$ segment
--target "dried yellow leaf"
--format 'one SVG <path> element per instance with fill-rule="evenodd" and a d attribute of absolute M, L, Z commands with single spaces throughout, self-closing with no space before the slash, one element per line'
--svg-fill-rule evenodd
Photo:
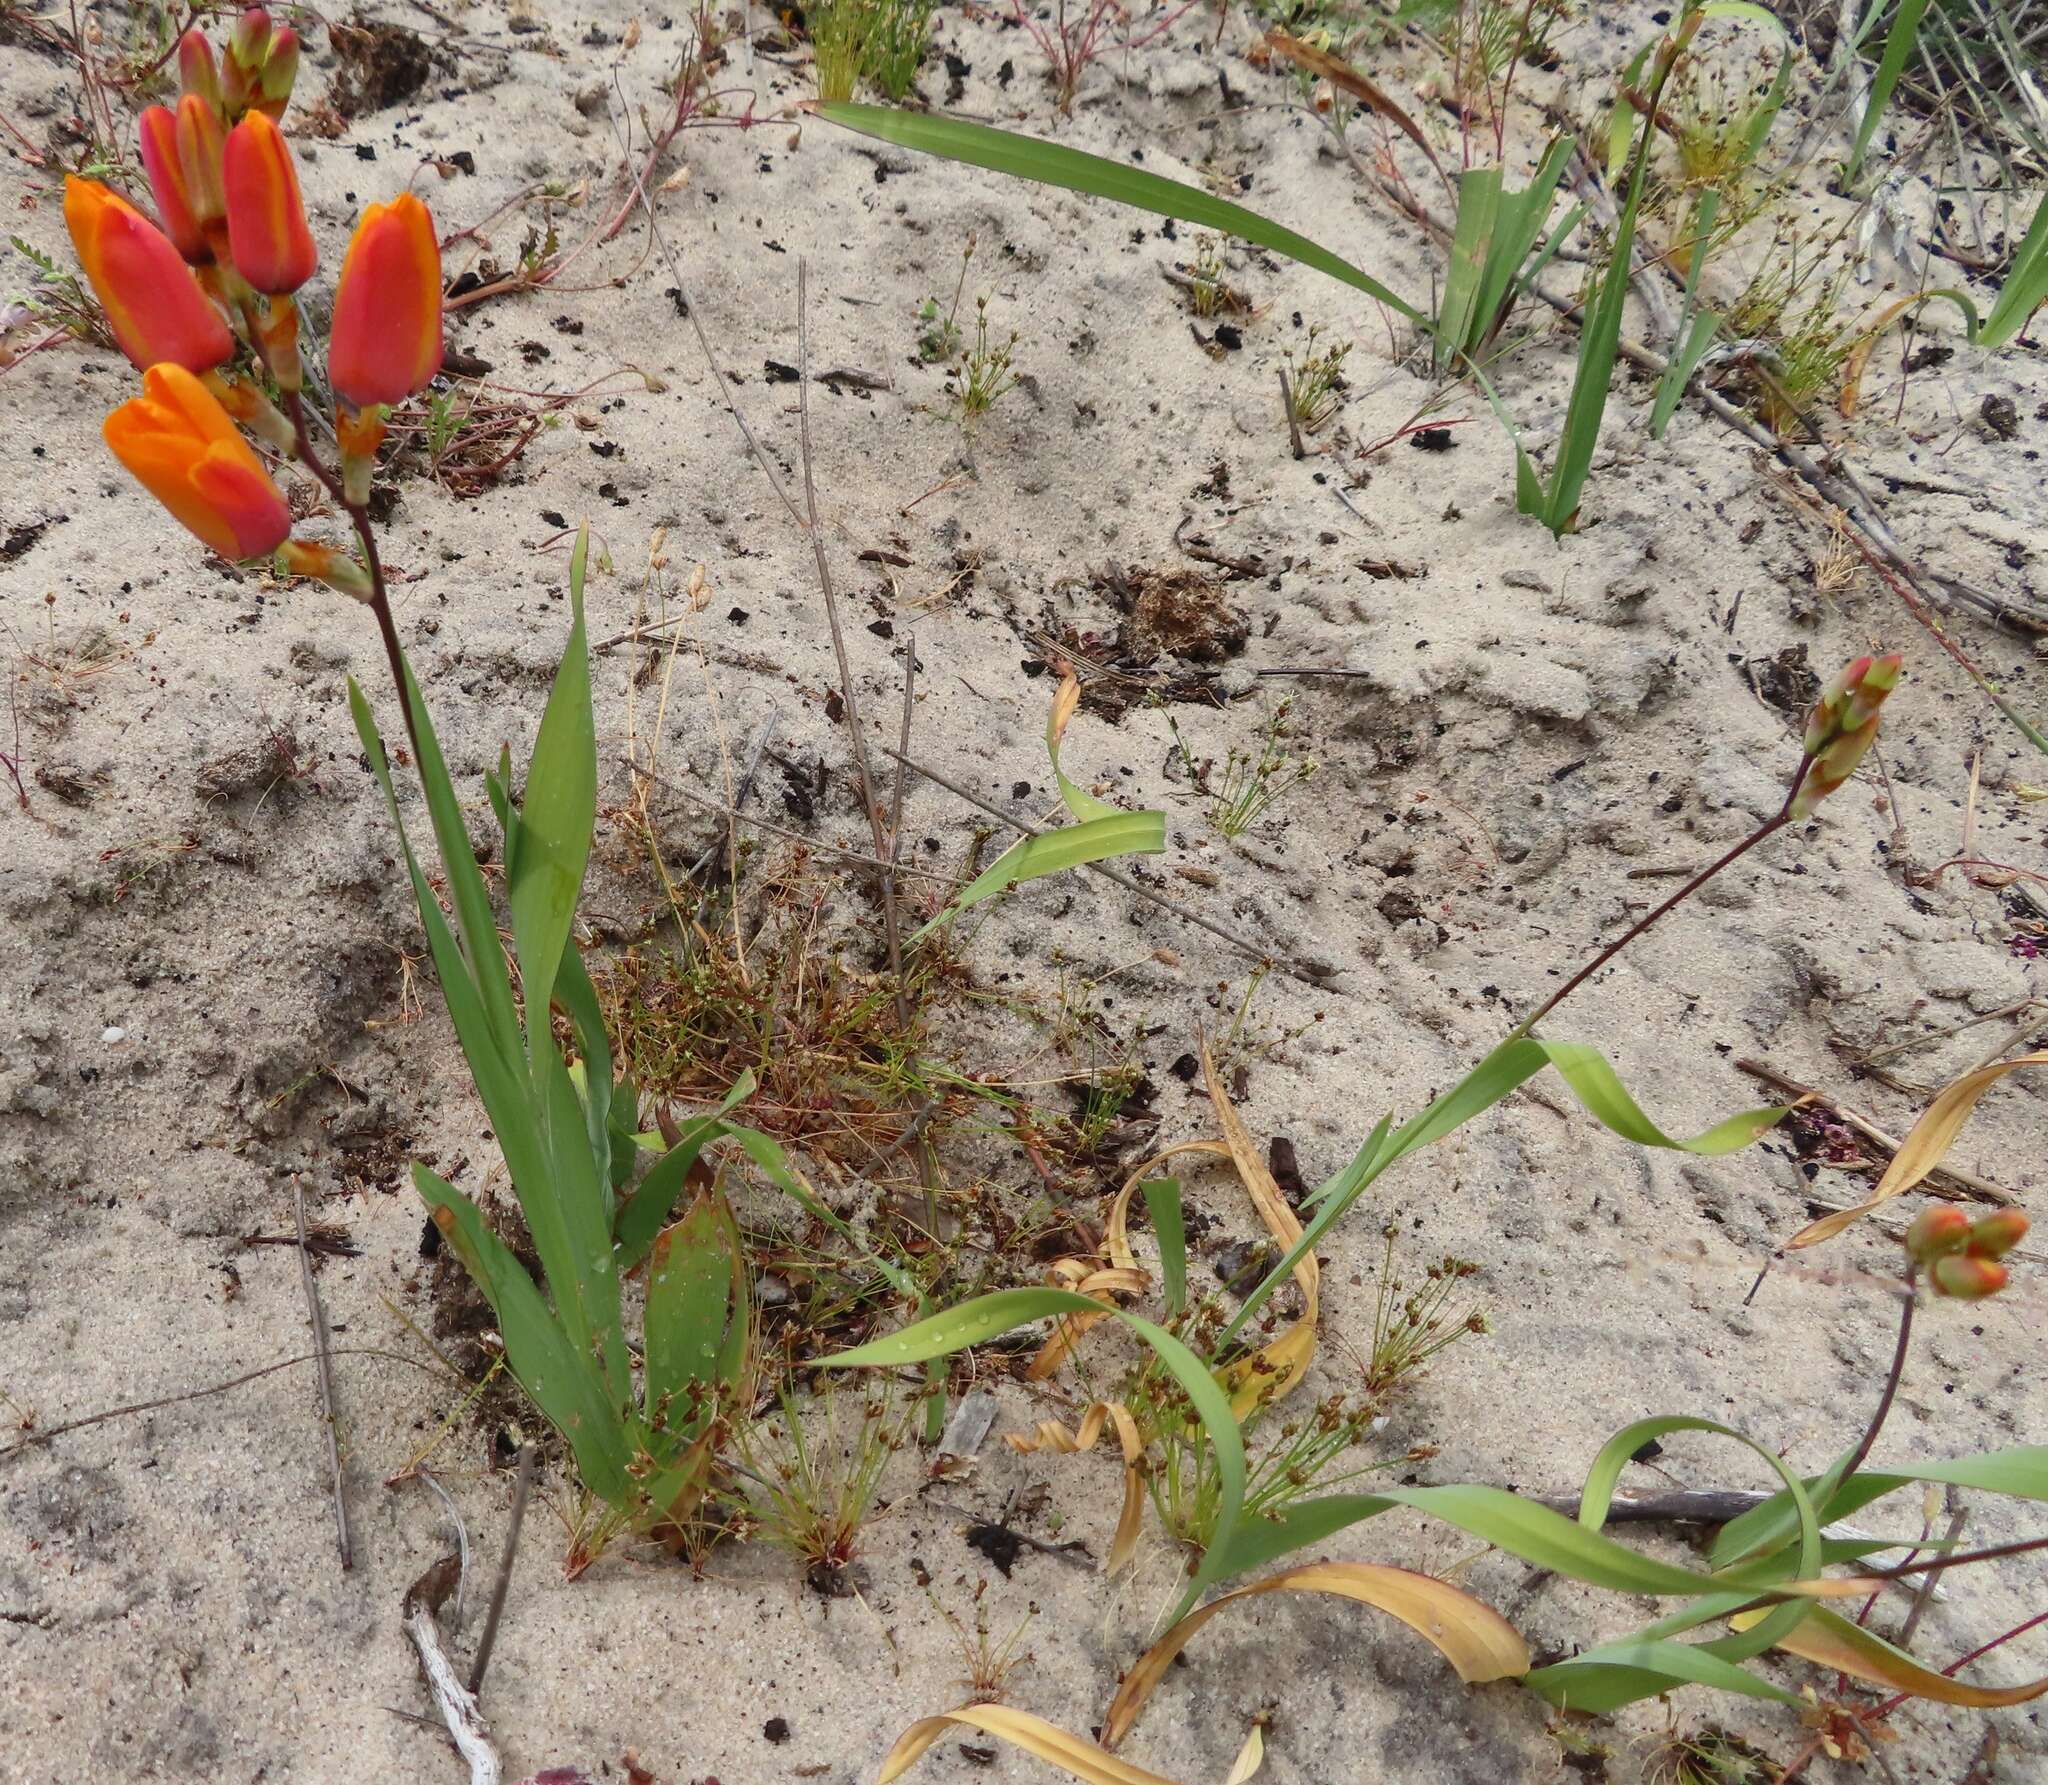
<path fill-rule="evenodd" d="M 1835 1236 L 1885 1202 L 1915 1187 L 1943 1162 L 1982 1094 L 2014 1069 L 2032 1065 L 2048 1065 L 2048 1049 L 2001 1061 L 1968 1074 L 1943 1089 L 1916 1121 L 1868 1200 L 1851 1208 L 1831 1213 L 1804 1228 L 1789 1242 L 1792 1249 L 1806 1248 Z"/>
<path fill-rule="evenodd" d="M 1176 1624 L 1130 1669 L 1105 1715 L 1103 1740 L 1112 1747 L 1128 1733 L 1144 1704 L 1186 1644 L 1214 1615 L 1235 1602 L 1276 1591 L 1329 1593 L 1370 1605 L 1402 1621 L 1442 1652 L 1467 1684 L 1520 1676 L 1530 1669 L 1528 1645 L 1507 1621 L 1481 1601 L 1441 1580 L 1405 1569 L 1366 1563 L 1312 1563 L 1290 1568 L 1214 1599 Z"/>
<path fill-rule="evenodd" d="M 885 1757 L 876 1784 L 887 1785 L 902 1776 L 949 1728 L 973 1728 L 1018 1748 L 1092 1785 L 1176 1785 L 1172 1780 L 1120 1759 L 1099 1746 L 1029 1713 L 994 1704 L 977 1704 L 921 1720 L 905 1731 Z"/>

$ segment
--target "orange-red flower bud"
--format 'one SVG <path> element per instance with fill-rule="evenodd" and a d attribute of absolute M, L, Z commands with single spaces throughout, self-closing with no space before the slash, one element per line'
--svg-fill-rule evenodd
<path fill-rule="evenodd" d="M 1879 658 L 1858 658 L 1826 689 L 1810 715 L 1802 745 L 1809 762 L 1791 805 L 1791 817 L 1801 819 L 1849 778 L 1876 737 L 1880 706 L 1902 677 L 1902 656 L 1896 653 Z"/>
<path fill-rule="evenodd" d="M 2008 1273 L 2003 1264 L 1964 1254 L 1937 1259 L 1930 1274 L 1936 1294 L 1952 1298 L 1971 1301 L 1984 1299 L 1999 1292 L 2008 1283 Z"/>
<path fill-rule="evenodd" d="M 140 369 L 168 361 L 195 373 L 209 370 L 231 357 L 234 342 L 228 328 L 169 239 L 123 199 L 102 184 L 70 176 L 66 180 L 65 217 L 80 263 L 104 310 L 118 345 Z"/>
<path fill-rule="evenodd" d="M 219 111 L 198 96 L 181 97 L 177 112 L 177 138 L 184 193 L 192 217 L 202 230 L 221 222 L 225 209 L 223 183 L 224 131 Z"/>
<path fill-rule="evenodd" d="M 212 255 L 191 203 L 186 186 L 179 147 L 177 115 L 163 105 L 151 105 L 141 114 L 138 125 L 141 158 L 164 230 L 187 263 L 205 264 Z"/>
<path fill-rule="evenodd" d="M 260 76 L 271 38 L 271 19 L 263 7 L 250 7 L 238 18 L 229 35 L 224 68 L 224 94 L 228 113 L 238 118 L 255 103 L 260 91 Z"/>
<path fill-rule="evenodd" d="M 308 227 L 291 153 L 275 123 L 262 112 L 250 112 L 227 135 L 224 164 L 224 184 L 230 251 L 236 270 L 255 290 L 272 295 L 293 292 L 311 276 L 317 264 L 317 251 Z"/>
<path fill-rule="evenodd" d="M 102 432 L 117 457 L 178 521 L 225 558 L 240 559 L 273 552 L 289 536 L 292 520 L 283 496 L 219 402 L 197 377 L 176 364 L 159 364 L 144 372 L 144 395 L 120 406 L 107 418 Z"/>
<path fill-rule="evenodd" d="M 1904 1237 L 1906 1252 L 1917 1264 L 1928 1265 L 1938 1258 L 1962 1250 L 1970 1234 L 1970 1219 L 1963 1211 L 1951 1205 L 1941 1204 L 1924 1208 L 1910 1224 Z"/>
<path fill-rule="evenodd" d="M 424 204 L 408 192 L 386 205 L 368 205 L 354 235 L 338 282 L 330 334 L 329 377 L 335 392 L 353 408 L 396 403 L 424 387 L 440 367 L 443 352 L 440 259 L 433 222 Z"/>
<path fill-rule="evenodd" d="M 1969 1229 L 1967 1251 L 1971 1257 L 1999 1260 L 2022 1241 L 2030 1228 L 2029 1218 L 2019 1209 L 2007 1208 L 1981 1218 Z"/>
<path fill-rule="evenodd" d="M 257 82 L 253 108 L 276 121 L 286 108 L 298 74 L 301 52 L 298 34 L 289 28 L 282 28 L 273 33 Z"/>
<path fill-rule="evenodd" d="M 199 97 L 218 109 L 222 103 L 220 75 L 211 44 L 202 31 L 194 27 L 183 34 L 177 47 L 181 94 Z"/>

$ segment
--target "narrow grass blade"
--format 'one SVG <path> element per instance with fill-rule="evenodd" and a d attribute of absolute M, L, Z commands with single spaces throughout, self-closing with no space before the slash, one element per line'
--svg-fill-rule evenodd
<path fill-rule="evenodd" d="M 1491 1607 L 1448 1583 L 1405 1569 L 1365 1563 L 1308 1563 L 1217 1597 L 1178 1622 L 1130 1668 L 1104 1717 L 1103 1741 L 1113 1747 L 1125 1738 L 1150 1696 L 1196 1633 L 1217 1614 L 1237 1602 L 1275 1592 L 1328 1593 L 1374 1607 L 1401 1621 L 1440 1651 L 1467 1685 L 1520 1676 L 1529 1671 L 1530 1653 L 1521 1636 Z"/>
<path fill-rule="evenodd" d="M 1974 344 L 1987 348 L 1999 348 L 2020 332 L 2048 296 L 2048 199 L 2044 199 L 2037 207 L 2029 227 L 2006 272 L 2005 281 L 1981 332 L 1976 335 Z"/>
<path fill-rule="evenodd" d="M 547 1164 L 537 1178 L 514 1178 L 514 1187 L 543 1268 L 548 1290 L 569 1337 L 584 1353 L 598 1358 L 616 1404 L 622 1409 L 629 1403 L 631 1376 L 622 1323 L 619 1267 L 613 1244 L 608 1181 L 601 1161 L 592 1156 L 584 1109 L 550 1031 L 543 1029 L 534 1035 L 538 1048 L 531 1062 Z"/>
<path fill-rule="evenodd" d="M 572 1344 L 523 1266 L 489 1228 L 472 1202 L 444 1180 L 417 1164 L 413 1167 L 414 1185 L 431 1210 L 435 1225 L 489 1300 L 505 1340 L 508 1363 L 524 1389 L 569 1443 L 585 1486 L 611 1505 L 625 1507 L 633 1497 L 624 1428 L 589 1353 Z"/>
<path fill-rule="evenodd" d="M 1022 838 L 910 938 L 914 944 L 967 908 L 993 897 L 1013 885 L 1121 855 L 1164 852 L 1165 814 L 1157 811 L 1130 813 L 1093 797 L 1066 776 L 1059 758 L 1065 730 L 1080 701 L 1079 681 L 1069 669 L 1063 676 L 1051 708 L 1045 735 L 1046 748 L 1063 803 L 1076 822 L 1071 826 Z"/>
<path fill-rule="evenodd" d="M 1917 43 L 1922 18 L 1927 9 L 1928 0 L 1899 0 L 1851 151 L 1846 171 L 1848 180 L 1856 179 L 1867 151 L 1908 60 Z"/>
<path fill-rule="evenodd" d="M 1711 1652 L 1706 1646 L 1665 1640 L 1626 1640 L 1604 1645 L 1566 1661 L 1528 1673 L 1521 1683 L 1562 1709 L 1596 1715 L 1609 1714 L 1632 1703 L 1663 1694 L 1682 1684 L 1694 1684 L 1791 1705 L 1800 1702 L 1795 1696 Z"/>
<path fill-rule="evenodd" d="M 586 868 L 595 809 L 596 755 L 583 601 L 588 527 L 580 530 L 570 565 L 571 629 L 533 747 L 519 820 L 511 835 L 506 874 L 514 938 L 525 990 L 528 1052 L 536 1056 L 549 1027 L 550 1002 Z"/>
<path fill-rule="evenodd" d="M 1176 1177 L 1147 1181 L 1141 1187 L 1159 1248 L 1164 1307 L 1169 1316 L 1178 1316 L 1187 1306 L 1187 1262 L 1185 1227 L 1180 1182 Z"/>
<path fill-rule="evenodd" d="M 1260 215 L 1191 186 L 1058 145 L 977 124 L 879 106 L 841 102 L 816 105 L 816 114 L 829 122 L 896 145 L 1037 182 L 1100 197 L 1243 239 L 1298 261 L 1368 295 L 1419 326 L 1427 326 L 1422 313 L 1373 277 L 1307 238 Z"/>

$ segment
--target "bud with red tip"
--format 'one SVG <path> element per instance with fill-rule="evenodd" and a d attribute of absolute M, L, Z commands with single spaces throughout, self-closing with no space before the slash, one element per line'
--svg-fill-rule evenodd
<path fill-rule="evenodd" d="M 340 592 L 367 603 L 374 599 L 374 586 L 368 572 L 354 559 L 330 546 L 315 542 L 290 539 L 285 541 L 276 554 L 277 565 L 284 574 L 317 579 Z"/>
<path fill-rule="evenodd" d="M 143 371 L 168 361 L 198 374 L 218 366 L 233 354 L 233 337 L 171 241 L 133 207 L 103 184 L 67 175 L 64 216 L 80 262 L 120 348 Z"/>
<path fill-rule="evenodd" d="M 1881 704 L 1902 677 L 1902 656 L 1896 653 L 1881 657 L 1863 656 L 1848 666 L 1824 692 L 1809 719 L 1803 743 L 1807 766 L 1791 804 L 1790 817 L 1801 820 L 1849 778 L 1876 737 Z"/>
<path fill-rule="evenodd" d="M 425 205 L 408 192 L 385 204 L 367 205 L 353 237 L 337 285 L 330 338 L 329 371 L 334 392 L 355 409 L 399 402 L 423 388 L 440 368 L 443 350 L 440 259 L 435 228 Z"/>
<path fill-rule="evenodd" d="M 211 262 L 211 252 L 193 207 L 185 179 L 179 145 L 177 115 L 164 105 L 151 105 L 142 113 L 138 122 L 140 152 L 156 208 L 164 230 L 188 264 L 201 265 Z"/>
<path fill-rule="evenodd" d="M 1924 1208 L 1910 1224 L 1904 1237 L 1905 1250 L 1916 1264 L 1929 1265 L 1939 1258 L 1962 1251 L 1971 1235 L 1971 1221 L 1963 1211 L 1949 1204 L 1940 1204 Z"/>
<path fill-rule="evenodd" d="M 2022 1241 L 2030 1228 L 2028 1217 L 2017 1208 L 2005 1208 L 1979 1219 L 1969 1230 L 1966 1249 L 1970 1257 L 1995 1260 L 2002 1258 Z"/>
<path fill-rule="evenodd" d="M 200 98 L 217 110 L 221 110 L 223 97 L 219 70 L 211 44 L 202 31 L 196 28 L 185 31 L 177 48 L 181 95 Z"/>
<path fill-rule="evenodd" d="M 2008 1272 L 2002 1264 L 1966 1254 L 1948 1256 L 1936 1260 L 1930 1272 L 1933 1288 L 1938 1295 L 1966 1301 L 1982 1300 L 1998 1293 L 2008 1283 Z"/>

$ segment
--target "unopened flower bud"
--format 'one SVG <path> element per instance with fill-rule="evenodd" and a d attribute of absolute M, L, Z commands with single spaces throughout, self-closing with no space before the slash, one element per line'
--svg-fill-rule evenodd
<path fill-rule="evenodd" d="M 1909 1256 L 1918 1264 L 1927 1265 L 1939 1258 L 1963 1250 L 1970 1233 L 1970 1219 L 1962 1210 L 1947 1204 L 1938 1204 L 1923 1209 L 1910 1224 L 1904 1236 L 1904 1245 Z"/>
<path fill-rule="evenodd" d="M 294 86 L 300 66 L 300 43 L 297 33 L 289 28 L 277 30 L 273 35 L 257 81 L 253 107 L 276 121 L 285 110 Z"/>
<path fill-rule="evenodd" d="M 1808 763 L 1791 805 L 1791 817 L 1801 819 L 1849 778 L 1876 737 L 1880 707 L 1902 676 L 1902 656 L 1895 653 L 1879 658 L 1861 657 L 1847 667 L 1823 693 L 1809 717 L 1802 747 Z"/>
<path fill-rule="evenodd" d="M 373 585 L 367 571 L 355 559 L 325 544 L 290 538 L 276 552 L 277 566 L 286 574 L 320 580 L 338 591 L 365 602 L 373 600 Z"/>
<path fill-rule="evenodd" d="M 1967 1301 L 1982 1300 L 1999 1292 L 2008 1282 L 2008 1273 L 2003 1264 L 1964 1254 L 1940 1258 L 1933 1265 L 1930 1275 L 1935 1292 L 1939 1295 Z"/>
<path fill-rule="evenodd" d="M 2001 1258 L 2019 1244 L 2030 1229 L 2029 1217 L 2016 1208 L 2006 1208 L 1981 1218 L 1969 1230 L 1966 1249 L 1970 1257 L 1996 1260 Z"/>
<path fill-rule="evenodd" d="M 195 28 L 186 31 L 179 40 L 178 63 L 181 95 L 199 98 L 219 111 L 223 101 L 219 71 L 212 46 L 202 31 Z"/>
<path fill-rule="evenodd" d="M 232 120 L 237 120 L 255 104 L 260 94 L 261 73 L 271 40 L 271 21 L 266 9 L 252 6 L 239 17 L 230 32 L 222 74 L 224 105 Z"/>

